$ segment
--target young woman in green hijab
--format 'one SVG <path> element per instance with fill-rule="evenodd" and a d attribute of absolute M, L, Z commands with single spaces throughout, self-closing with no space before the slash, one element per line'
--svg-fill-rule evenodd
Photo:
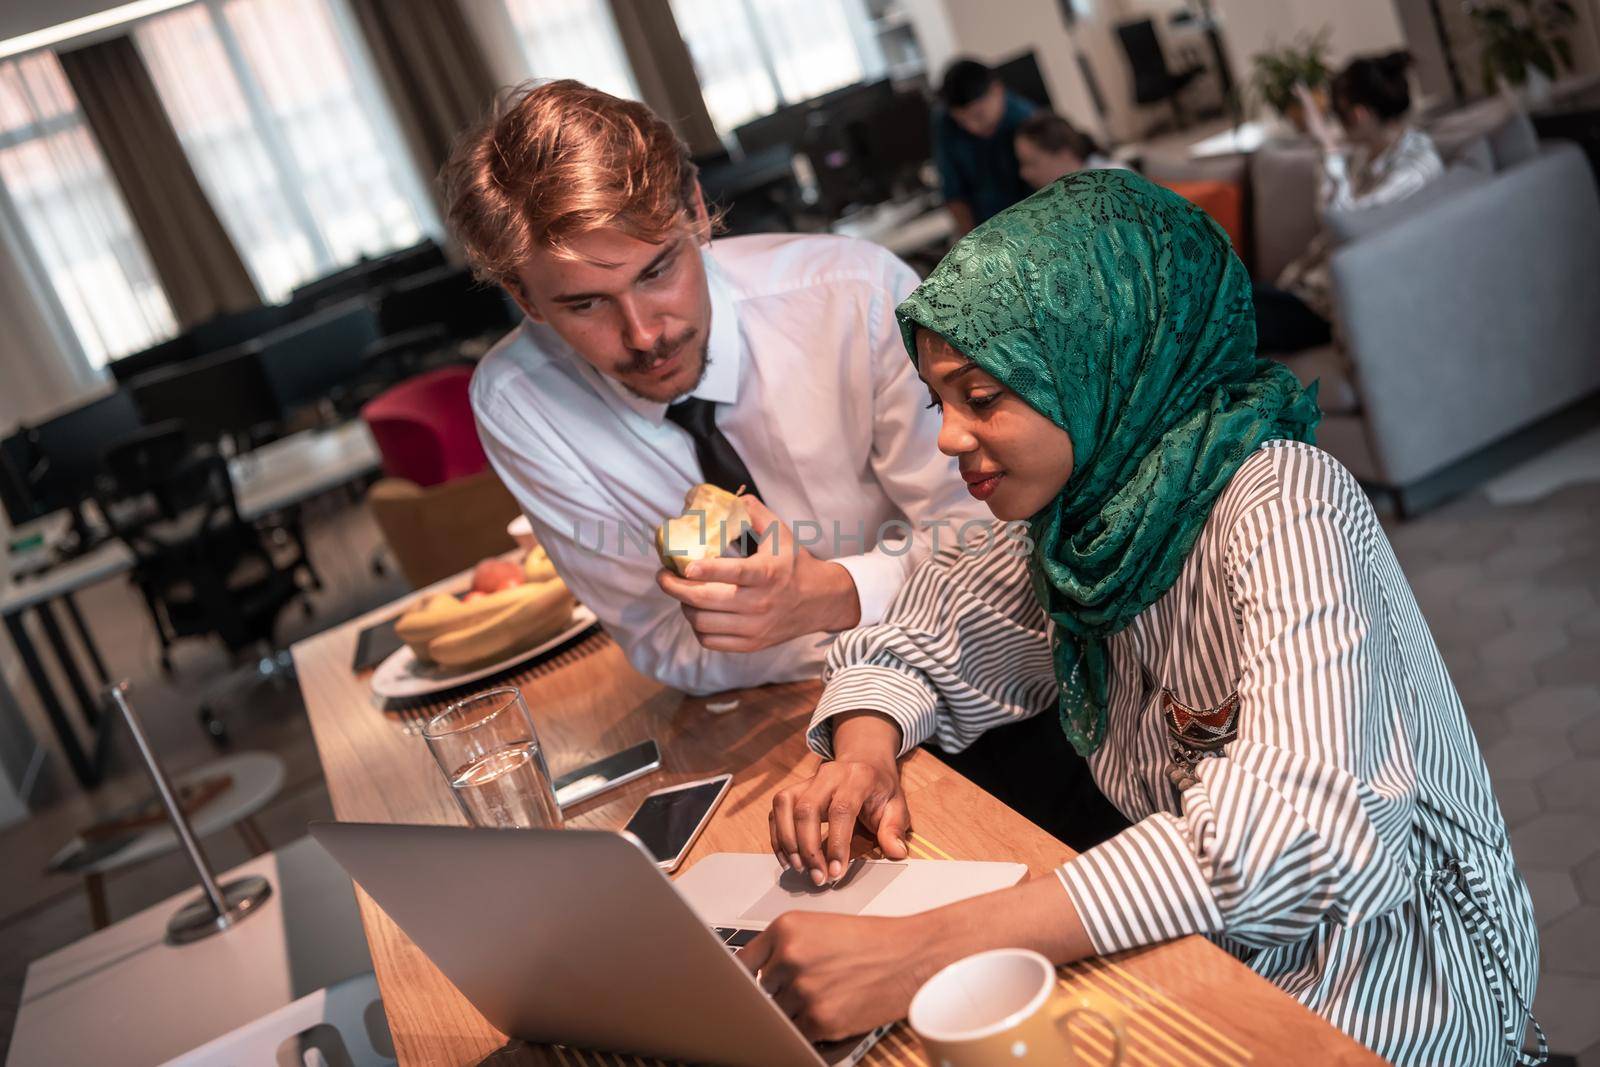
<path fill-rule="evenodd" d="M 929 737 L 956 752 L 988 728 L 1051 712 L 1131 827 L 1039 880 L 921 915 L 889 920 L 793 913 L 779 919 L 740 955 L 805 1032 L 820 1038 L 848 1036 L 902 1016 L 920 982 L 951 961 L 991 947 L 1028 946 L 1060 962 L 1192 934 L 1207 935 L 1303 1003 L 1398 1065 L 1535 1063 L 1520 1052 L 1537 972 L 1537 929 L 1480 753 L 1431 636 L 1368 501 L 1350 475 L 1311 444 L 1316 402 L 1283 367 L 1257 359 L 1249 279 L 1219 227 L 1187 202 L 1125 171 L 1070 175 L 967 236 L 898 310 L 906 345 L 943 418 L 939 445 L 998 519 L 1011 522 L 938 553 L 911 578 L 882 623 L 839 636 L 808 740 L 827 759 L 812 780 L 778 794 L 771 819 L 775 854 L 820 884 L 842 873 L 857 820 L 892 858 L 904 857 L 910 817 L 895 761 Z"/>

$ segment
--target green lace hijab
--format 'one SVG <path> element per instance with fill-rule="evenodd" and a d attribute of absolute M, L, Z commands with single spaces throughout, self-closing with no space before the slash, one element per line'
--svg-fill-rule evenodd
<path fill-rule="evenodd" d="M 1075 468 L 1059 496 L 1030 520 L 1035 591 L 1050 619 L 1061 727 L 1080 754 L 1095 752 L 1106 734 L 1109 671 L 1105 640 L 1127 626 L 1175 583 L 1216 499 L 1245 460 L 1267 439 L 1310 440 L 1319 417 L 1314 390 L 1304 390 L 1286 367 L 1258 358 L 1250 281 L 1222 228 L 1181 197 L 1126 170 L 1096 170 L 1070 175 L 992 218 L 963 239 L 896 311 L 905 344 L 915 362 L 915 328 L 933 330 L 1071 436 Z"/>

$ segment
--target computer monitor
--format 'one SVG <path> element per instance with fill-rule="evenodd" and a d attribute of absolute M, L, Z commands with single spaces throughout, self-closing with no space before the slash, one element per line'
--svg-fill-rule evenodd
<path fill-rule="evenodd" d="M 257 351 L 258 341 L 215 353 L 182 366 L 159 371 L 135 380 L 129 388 L 147 425 L 173 420 L 181 421 L 193 441 L 206 443 L 228 438 L 245 445 L 259 428 L 280 421 L 283 413 L 264 374 Z"/>
<path fill-rule="evenodd" d="M 756 118 L 734 130 L 734 135 L 747 158 L 780 146 L 792 152 L 800 150 L 809 126 L 819 121 L 850 120 L 855 117 L 889 105 L 896 94 L 889 78 L 875 81 L 852 83 L 816 97 L 780 107 L 770 114 Z M 819 116 L 818 112 L 828 112 L 827 116 Z"/>
<path fill-rule="evenodd" d="M 198 354 L 206 354 L 230 348 L 261 336 L 286 324 L 290 319 L 291 305 L 266 304 L 240 310 L 221 313 L 195 326 L 189 331 L 193 338 Z"/>
<path fill-rule="evenodd" d="M 81 543 L 86 545 L 89 535 L 80 504 L 92 497 L 103 468 L 103 457 L 108 449 L 138 432 L 145 424 L 129 390 L 119 390 L 60 414 L 24 431 L 26 452 L 21 457 L 21 484 L 30 499 L 35 516 L 70 508 Z"/>
<path fill-rule="evenodd" d="M 184 362 L 202 353 L 197 346 L 192 332 L 187 331 L 168 340 L 112 361 L 106 366 L 118 386 L 125 386 L 138 377 L 160 368 Z"/>
<path fill-rule="evenodd" d="M 891 83 L 886 79 L 874 82 L 854 84 L 822 96 L 810 113 L 802 145 L 815 176 L 822 211 L 834 218 L 853 205 L 865 205 L 888 199 L 893 193 L 892 167 L 875 165 L 877 149 L 873 144 L 879 116 L 900 106 Z M 928 120 L 922 117 L 922 137 L 926 140 Z"/>
<path fill-rule="evenodd" d="M 26 430 L 19 430 L 0 441 L 0 505 L 4 508 L 9 525 L 14 528 L 44 515 L 29 490 L 28 474 L 38 463 Z"/>
<path fill-rule="evenodd" d="M 995 74 L 1008 90 L 1041 107 L 1053 110 L 1052 102 L 1033 51 L 1029 50 L 999 64 L 994 67 Z"/>
<path fill-rule="evenodd" d="M 868 113 L 860 121 L 860 147 L 866 158 L 865 166 L 878 184 L 896 192 L 917 182 L 916 174 L 932 156 L 931 108 L 928 98 L 918 90 L 907 90 L 893 95 L 887 104 Z"/>
<path fill-rule="evenodd" d="M 430 238 L 417 244 L 376 258 L 364 258 L 349 266 L 297 287 L 291 293 L 291 306 L 301 308 L 316 308 L 340 302 L 390 283 L 397 279 L 425 272 L 444 265 L 446 261 L 441 248 Z"/>
<path fill-rule="evenodd" d="M 442 325 L 451 337 L 468 338 L 493 330 L 508 329 L 515 320 L 507 314 L 503 288 L 478 282 L 468 268 L 446 267 L 398 281 L 379 298 L 377 316 L 380 333 L 386 336 L 425 326 Z"/>
<path fill-rule="evenodd" d="M 768 115 L 761 116 L 734 129 L 734 136 L 746 157 L 777 147 L 785 147 L 792 153 L 797 150 L 805 130 L 808 113 L 814 105 L 810 100 L 780 108 Z"/>
<path fill-rule="evenodd" d="M 885 78 L 870 82 L 856 82 L 831 91 L 813 99 L 810 103 L 814 109 L 824 109 L 839 117 L 852 118 L 890 105 L 895 95 L 893 83 Z"/>
<path fill-rule="evenodd" d="M 380 336 L 375 310 L 365 299 L 357 299 L 319 310 L 309 316 L 259 338 L 256 342 L 259 364 L 278 407 L 285 413 L 327 399 L 336 388 L 356 379 L 362 371 L 364 351 Z"/>

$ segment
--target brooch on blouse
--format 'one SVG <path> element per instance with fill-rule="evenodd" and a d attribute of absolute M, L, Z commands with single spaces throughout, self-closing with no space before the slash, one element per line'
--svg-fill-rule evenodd
<path fill-rule="evenodd" d="M 1161 695 L 1163 715 L 1168 734 L 1172 760 L 1167 769 L 1167 776 L 1180 792 L 1197 783 L 1195 768 L 1200 760 L 1215 754 L 1237 736 L 1238 692 L 1231 693 L 1219 704 L 1209 709 L 1191 708 L 1177 700 L 1169 689 L 1163 689 Z"/>

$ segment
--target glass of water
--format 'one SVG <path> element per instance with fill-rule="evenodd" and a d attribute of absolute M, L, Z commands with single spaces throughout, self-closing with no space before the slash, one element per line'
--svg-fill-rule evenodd
<path fill-rule="evenodd" d="M 514 688 L 497 688 L 452 704 L 427 722 L 422 733 L 469 822 L 486 828 L 561 828 L 563 819 L 552 789 L 550 776 L 529 710 L 520 692 Z"/>

